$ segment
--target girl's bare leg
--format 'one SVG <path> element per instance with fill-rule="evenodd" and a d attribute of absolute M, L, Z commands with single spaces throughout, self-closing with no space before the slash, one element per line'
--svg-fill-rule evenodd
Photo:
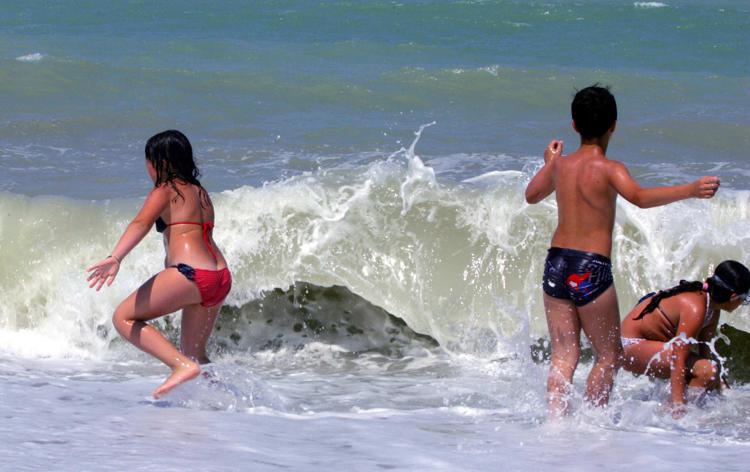
<path fill-rule="evenodd" d="M 577 309 L 570 300 L 557 299 L 544 293 L 544 301 L 546 316 L 551 342 L 551 361 L 547 384 L 548 404 L 548 413 L 551 418 L 559 418 L 568 414 L 570 409 L 569 400 L 573 376 L 579 359 L 580 351 L 580 324 Z"/>
<path fill-rule="evenodd" d="M 114 325 L 118 332 L 135 346 L 157 358 L 172 369 L 172 375 L 155 390 L 153 396 L 158 398 L 178 385 L 196 377 L 200 372 L 200 366 L 188 357 L 180 352 L 155 328 L 145 322 L 156 318 L 174 312 L 187 305 L 200 303 L 200 294 L 195 284 L 187 279 L 175 269 L 169 268 L 151 278 L 124 300 L 116 309 L 113 318 Z"/>
<path fill-rule="evenodd" d="M 213 330 L 213 327 L 220 311 L 221 304 L 207 308 L 200 305 L 191 305 L 184 308 L 182 312 L 181 331 L 181 349 L 184 354 L 195 361 L 201 364 L 205 364 L 210 362 L 206 355 L 205 349 L 208 340 Z"/>
<path fill-rule="evenodd" d="M 637 343 L 624 348 L 623 363 L 626 370 L 636 374 L 645 374 L 653 377 L 666 379 L 670 379 L 670 373 L 669 348 L 665 349 L 665 343 L 658 341 L 642 340 Z"/>
<path fill-rule="evenodd" d="M 671 374 L 670 351 L 663 342 L 643 340 L 625 348 L 624 363 L 626 370 L 638 374 L 646 374 L 652 377 L 664 379 L 669 379 Z M 716 389 L 720 387 L 719 370 L 715 363 L 709 359 L 702 358 L 691 352 L 688 357 L 687 364 L 690 372 L 688 386 L 708 390 Z"/>
<path fill-rule="evenodd" d="M 595 361 L 587 380 L 586 399 L 595 406 L 604 406 L 608 404 L 616 373 L 622 362 L 622 356 L 623 350 L 621 340 L 619 311 L 614 284 L 594 300 L 583 306 L 578 308 L 581 325 L 593 348 L 595 355 Z"/>
<path fill-rule="evenodd" d="M 707 391 L 716 390 L 720 389 L 721 383 L 719 369 L 716 363 L 710 359 L 700 358 L 693 353 L 694 361 L 691 366 L 690 359 L 688 359 L 688 364 L 690 371 L 689 387 L 701 388 Z"/>

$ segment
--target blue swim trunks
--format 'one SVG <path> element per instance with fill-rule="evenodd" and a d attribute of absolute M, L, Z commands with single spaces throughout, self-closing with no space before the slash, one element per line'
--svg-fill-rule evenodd
<path fill-rule="evenodd" d="M 546 258 L 543 282 L 543 289 L 546 294 L 555 298 L 572 300 L 576 306 L 583 306 L 595 299 L 610 287 L 613 283 L 610 259 L 599 254 L 563 248 L 551 247 Z"/>

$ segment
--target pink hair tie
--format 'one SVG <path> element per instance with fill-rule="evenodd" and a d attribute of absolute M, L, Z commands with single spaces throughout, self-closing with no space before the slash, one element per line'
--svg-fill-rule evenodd
<path fill-rule="evenodd" d="M 709 286 L 707 282 L 705 282 L 704 281 L 702 290 L 708 292 L 709 290 Z"/>

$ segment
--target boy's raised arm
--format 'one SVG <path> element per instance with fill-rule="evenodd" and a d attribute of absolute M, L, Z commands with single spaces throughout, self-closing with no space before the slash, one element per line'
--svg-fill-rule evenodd
<path fill-rule="evenodd" d="M 545 164 L 537 173 L 528 184 L 525 194 L 526 202 L 532 204 L 537 203 L 545 198 L 555 190 L 552 172 L 553 161 L 561 155 L 563 148 L 563 142 L 558 140 L 552 140 L 545 150 L 544 155 Z"/>
<path fill-rule="evenodd" d="M 720 185 L 720 178 L 713 176 L 705 176 L 691 183 L 681 185 L 660 187 L 644 188 L 631 176 L 626 166 L 619 161 L 610 161 L 608 174 L 612 185 L 618 193 L 630 202 L 641 208 L 649 208 L 663 205 L 689 198 L 713 198 Z"/>

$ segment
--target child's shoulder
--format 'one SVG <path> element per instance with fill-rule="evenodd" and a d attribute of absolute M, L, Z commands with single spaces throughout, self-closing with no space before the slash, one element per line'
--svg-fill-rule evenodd
<path fill-rule="evenodd" d="M 158 197 L 165 198 L 171 197 L 174 192 L 173 186 L 169 182 L 165 182 L 154 186 L 150 191 L 149 195 L 153 197 Z"/>
<path fill-rule="evenodd" d="M 605 156 L 598 160 L 602 167 L 609 175 L 613 175 L 622 173 L 629 174 L 629 168 L 622 162 Z"/>
<path fill-rule="evenodd" d="M 570 162 L 570 166 L 574 168 L 579 168 L 583 167 L 588 170 L 593 170 L 598 173 L 600 172 L 604 172 L 608 173 L 620 169 L 627 169 L 621 162 L 609 158 L 601 154 L 580 153 L 576 152 L 564 157 L 559 162 Z M 569 158 L 569 161 L 565 160 Z M 564 167 L 568 167 L 566 164 Z"/>
<path fill-rule="evenodd" d="M 162 182 L 159 184 L 154 186 L 151 192 L 161 192 L 171 194 L 177 194 L 191 188 L 198 187 L 194 184 L 180 179 L 175 178 L 175 179 L 166 182 Z"/>
<path fill-rule="evenodd" d="M 681 293 L 674 297 L 674 301 L 678 306 L 681 314 L 688 316 L 696 316 L 702 318 L 705 314 L 706 300 L 706 296 L 704 292 L 694 291 L 690 291 Z"/>

